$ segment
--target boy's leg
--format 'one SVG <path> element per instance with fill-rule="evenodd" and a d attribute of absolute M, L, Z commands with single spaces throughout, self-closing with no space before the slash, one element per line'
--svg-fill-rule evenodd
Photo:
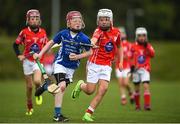
<path fill-rule="evenodd" d="M 144 90 L 144 109 L 147 110 L 151 110 L 150 104 L 151 96 L 149 88 L 149 82 L 143 82 Z"/>
<path fill-rule="evenodd" d="M 130 69 L 124 69 L 122 72 L 122 76 L 121 83 L 123 83 L 122 87 L 124 88 L 124 93 L 123 93 L 125 97 L 126 97 L 126 91 L 127 90 L 129 94 L 130 99 L 130 103 L 133 104 L 134 102 L 134 96 L 132 88 L 130 85 L 129 81 L 130 75 Z M 124 102 L 126 99 L 126 104 L 127 102 L 126 98 L 125 98 Z M 123 104 L 123 101 L 122 102 Z"/>
<path fill-rule="evenodd" d="M 71 94 L 71 98 L 74 99 L 78 97 L 79 97 L 80 92 L 82 91 L 88 95 L 91 95 L 96 89 L 96 84 L 94 83 L 83 83 L 85 82 L 81 80 L 79 81 L 78 82 L 73 90 Z M 86 113 L 85 114 L 82 119 L 82 120 L 87 121 L 94 121 L 92 117 L 92 112 L 93 114 L 94 110 L 91 106 L 89 106 Z"/>
<path fill-rule="evenodd" d="M 71 98 L 74 99 L 78 97 L 82 89 L 87 95 L 92 95 L 90 94 L 94 93 L 96 87 L 96 83 L 97 83 L 99 78 L 98 75 L 100 73 L 98 73 L 100 69 L 99 69 L 100 67 L 99 66 L 95 64 L 89 63 L 87 66 L 87 82 L 89 83 L 83 83 L 85 82 L 81 80 L 79 81 L 78 82 L 73 90 L 71 94 Z"/>
<path fill-rule="evenodd" d="M 116 76 L 118 80 L 118 84 L 120 92 L 119 90 L 120 94 L 120 96 L 121 104 L 124 105 L 127 103 L 125 89 L 124 80 L 124 76 L 123 78 L 124 74 L 124 70 L 121 70 L 121 71 L 118 69 L 116 69 Z"/>
<path fill-rule="evenodd" d="M 59 93 L 55 94 L 55 101 L 54 105 L 55 103 L 54 107 L 55 105 L 54 109 L 55 113 L 54 118 L 54 120 L 57 121 L 62 121 L 64 120 L 59 120 L 55 119 L 56 118 L 60 119 L 59 118 L 61 114 L 62 115 L 61 111 L 63 99 L 64 94 L 66 85 L 66 82 L 64 81 L 60 82 L 58 85 L 60 88 L 61 89 Z"/>
<path fill-rule="evenodd" d="M 134 102 L 134 93 L 133 89 L 130 84 L 129 81 L 129 77 L 126 77 L 124 80 L 125 86 L 129 94 L 130 99 L 130 103 L 133 104 Z"/>
<path fill-rule="evenodd" d="M 133 73 L 133 79 L 135 94 L 134 92 L 134 97 L 136 108 L 136 110 L 140 110 L 140 81 L 141 83 L 140 75 L 138 71 L 137 71 Z"/>
<path fill-rule="evenodd" d="M 72 92 L 71 95 L 71 97 L 73 100 L 79 97 L 81 91 L 82 91 L 88 95 L 89 95 L 93 94 L 96 88 L 96 84 L 94 83 L 84 83 L 84 81 L 83 80 L 79 80 Z"/>
<path fill-rule="evenodd" d="M 94 111 L 100 103 L 102 100 L 102 99 L 106 92 L 108 88 L 108 81 L 100 79 L 99 81 L 99 85 L 98 90 L 95 96 L 91 102 L 90 105 L 86 111 L 85 115 L 83 116 L 83 120 L 88 121 L 93 121 L 92 116 L 92 115 L 94 112 Z"/>
<path fill-rule="evenodd" d="M 144 109 L 147 110 L 151 110 L 150 103 L 151 96 L 149 88 L 150 78 L 150 74 L 147 70 L 143 69 L 142 68 L 143 72 L 141 76 L 144 88 Z"/>
<path fill-rule="evenodd" d="M 40 70 L 39 69 L 35 69 L 37 70 L 34 70 L 34 80 L 35 88 L 38 89 L 36 88 L 40 87 L 41 83 L 42 75 Z M 36 96 L 36 103 L 37 105 L 41 105 L 43 101 L 43 99 L 41 95 L 40 96 Z"/>
<path fill-rule="evenodd" d="M 53 120 L 55 121 L 64 122 L 68 121 L 69 119 L 63 116 L 61 110 L 62 106 L 63 98 L 65 92 L 66 86 L 66 80 L 65 78 L 66 74 L 64 73 L 58 73 L 54 75 L 56 79 L 56 81 L 58 85 L 60 88 L 60 93 L 59 91 L 56 95 L 55 93 L 55 99 L 54 112 L 55 112 Z"/>
<path fill-rule="evenodd" d="M 32 95 L 33 80 L 32 78 L 33 70 L 32 66 L 32 62 L 28 61 L 30 60 L 25 59 L 23 62 L 23 70 L 26 83 L 26 91 L 27 101 L 27 105 L 28 111 L 27 109 L 26 115 L 32 115 L 33 110 Z"/>
<path fill-rule="evenodd" d="M 134 83 L 135 87 L 135 92 L 134 97 L 136 108 L 134 109 L 139 110 L 141 109 L 140 106 L 140 82 L 136 83 L 138 82 Z"/>
<path fill-rule="evenodd" d="M 125 81 L 123 77 L 120 77 L 118 81 L 119 83 L 120 92 L 121 96 L 121 104 L 124 105 L 127 103 L 126 95 L 125 86 L 125 82 L 123 81 Z"/>
<path fill-rule="evenodd" d="M 26 87 L 26 91 L 27 101 L 27 105 L 28 111 L 27 109 L 26 115 L 32 115 L 33 109 L 32 96 L 32 86 L 33 82 L 32 79 L 32 75 L 25 75 Z"/>
<path fill-rule="evenodd" d="M 34 71 L 34 75 L 33 75 L 35 87 L 36 89 L 41 85 L 42 75 L 40 70 L 38 69 Z"/>

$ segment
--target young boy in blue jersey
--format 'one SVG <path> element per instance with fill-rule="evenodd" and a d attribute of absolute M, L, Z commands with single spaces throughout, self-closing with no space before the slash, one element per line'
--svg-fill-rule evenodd
<path fill-rule="evenodd" d="M 57 84 L 60 88 L 60 92 L 56 94 L 55 95 L 55 105 L 54 112 L 55 110 L 55 115 L 53 119 L 55 121 L 65 122 L 68 121 L 68 118 L 63 116 L 61 112 L 63 97 L 66 88 L 69 83 L 72 82 L 73 75 L 76 69 L 78 68 L 80 63 L 80 59 L 87 57 L 91 55 L 91 52 L 90 47 L 86 47 L 79 44 L 83 43 L 86 44 L 91 44 L 91 42 L 88 36 L 87 36 L 83 33 L 81 31 L 85 26 L 84 22 L 83 21 L 81 13 L 77 11 L 69 11 L 66 17 L 67 25 L 67 29 L 62 30 L 56 34 L 56 36 L 46 44 L 39 54 L 34 54 L 34 59 L 40 58 L 55 44 L 60 44 L 61 42 L 61 46 L 58 53 L 54 63 L 54 75 L 56 79 L 57 83 Z"/>

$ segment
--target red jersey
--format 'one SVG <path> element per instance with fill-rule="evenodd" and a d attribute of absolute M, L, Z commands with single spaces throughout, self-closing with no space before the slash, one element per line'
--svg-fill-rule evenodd
<path fill-rule="evenodd" d="M 120 46 L 120 31 L 116 28 L 113 27 L 109 30 L 111 31 L 103 31 L 99 28 L 96 29 L 92 37 L 93 38 L 99 39 L 98 40 L 96 44 L 96 45 L 100 47 L 99 48 L 93 49 L 93 54 L 90 56 L 89 61 L 96 64 L 103 65 L 107 65 L 111 66 L 112 62 L 114 59 L 115 54 L 117 49 L 117 46 Z"/>
<path fill-rule="evenodd" d="M 155 53 L 154 48 L 150 45 L 152 44 L 148 43 L 146 48 L 142 45 L 140 45 L 136 42 L 135 42 L 132 47 L 133 62 L 133 66 L 134 65 L 138 68 L 144 68 L 148 71 L 152 70 L 151 69 L 150 60 L 153 56 L 154 58 Z"/>
<path fill-rule="evenodd" d="M 131 47 L 132 46 L 131 43 L 126 40 L 125 40 L 121 42 L 121 44 L 123 48 L 123 69 L 129 69 L 131 65 L 131 60 L 132 56 Z M 117 58 L 116 59 L 115 66 L 118 70 L 119 68 L 120 58 L 120 54 L 118 50 L 117 53 L 117 57 L 116 55 Z"/>
<path fill-rule="evenodd" d="M 34 61 L 33 57 L 29 55 L 30 51 L 39 52 L 40 52 L 40 51 L 48 41 L 47 34 L 46 36 L 46 31 L 44 29 L 40 28 L 39 27 L 39 31 L 36 33 L 35 33 L 32 31 L 31 30 L 28 26 L 27 28 L 23 29 L 19 34 L 16 40 L 16 44 L 24 45 L 24 49 L 23 54 L 26 58 L 27 57 L 28 60 L 33 61 Z"/>
<path fill-rule="evenodd" d="M 43 64 L 45 65 L 49 65 L 53 64 L 55 57 L 53 53 L 46 53 L 44 56 L 43 60 L 42 61 Z"/>

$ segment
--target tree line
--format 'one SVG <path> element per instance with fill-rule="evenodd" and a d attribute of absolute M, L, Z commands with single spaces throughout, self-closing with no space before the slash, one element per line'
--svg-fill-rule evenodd
<path fill-rule="evenodd" d="M 96 16 L 99 9 L 103 8 L 107 8 L 112 9 L 114 16 L 114 26 L 125 26 L 129 34 L 134 34 L 134 29 L 139 26 L 143 26 L 147 28 L 149 35 L 151 39 L 158 39 L 179 40 L 180 38 L 179 31 L 180 33 L 180 6 L 180 2 L 176 0 L 135 0 L 137 1 L 131 0 L 125 0 L 127 1 L 121 0 L 60 0 L 60 29 L 65 28 L 66 26 L 66 22 L 65 18 L 68 11 L 73 10 L 77 10 L 81 12 L 84 18 L 86 25 L 85 32 L 91 36 L 93 31 L 96 27 Z M 50 36 L 55 34 L 50 34 L 51 30 L 51 4 L 52 0 L 0 0 L 0 8 L 1 12 L 0 21 L 0 35 L 9 35 L 16 36 L 19 32 L 25 25 L 26 18 L 26 14 L 27 10 L 34 8 L 39 10 L 41 12 L 42 20 L 42 25 L 47 31 Z"/>

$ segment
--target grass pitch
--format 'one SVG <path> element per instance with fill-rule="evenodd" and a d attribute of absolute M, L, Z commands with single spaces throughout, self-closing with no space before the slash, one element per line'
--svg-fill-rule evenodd
<path fill-rule="evenodd" d="M 134 122 L 143 123 L 148 122 L 152 123 L 157 122 L 180 122 L 180 99 L 179 97 L 180 93 L 180 89 L 179 91 L 180 86 L 179 82 L 170 82 L 154 81 L 151 83 L 152 101 L 152 111 L 134 111 L 134 105 L 127 104 L 125 107 L 120 104 L 120 99 L 118 86 L 115 80 L 110 83 L 108 91 L 99 107 L 97 109 L 94 114 L 95 118 L 95 123 L 102 122 L 106 123 L 129 122 Z M 12 81 L 0 81 L 0 122 L 12 122 L 17 123 L 21 122 L 26 123 L 42 123 L 40 122 L 48 123 L 52 123 L 53 121 L 52 119 L 54 111 L 54 99 L 52 95 L 47 93 L 47 92 L 43 94 L 43 104 L 40 106 L 35 105 L 35 102 L 33 98 L 34 108 L 34 112 L 32 116 L 25 116 L 26 107 L 25 86 L 25 82 L 19 80 L 15 81 L 11 80 Z M 70 85 L 67 90 L 64 98 L 63 107 L 62 111 L 64 115 L 70 118 L 70 123 L 79 123 L 83 122 L 81 119 L 91 100 L 93 96 L 88 96 L 83 93 L 81 94 L 79 99 L 73 101 L 70 97 L 72 89 L 75 85 L 75 84 Z M 143 106 L 143 98 L 141 102 Z"/>

